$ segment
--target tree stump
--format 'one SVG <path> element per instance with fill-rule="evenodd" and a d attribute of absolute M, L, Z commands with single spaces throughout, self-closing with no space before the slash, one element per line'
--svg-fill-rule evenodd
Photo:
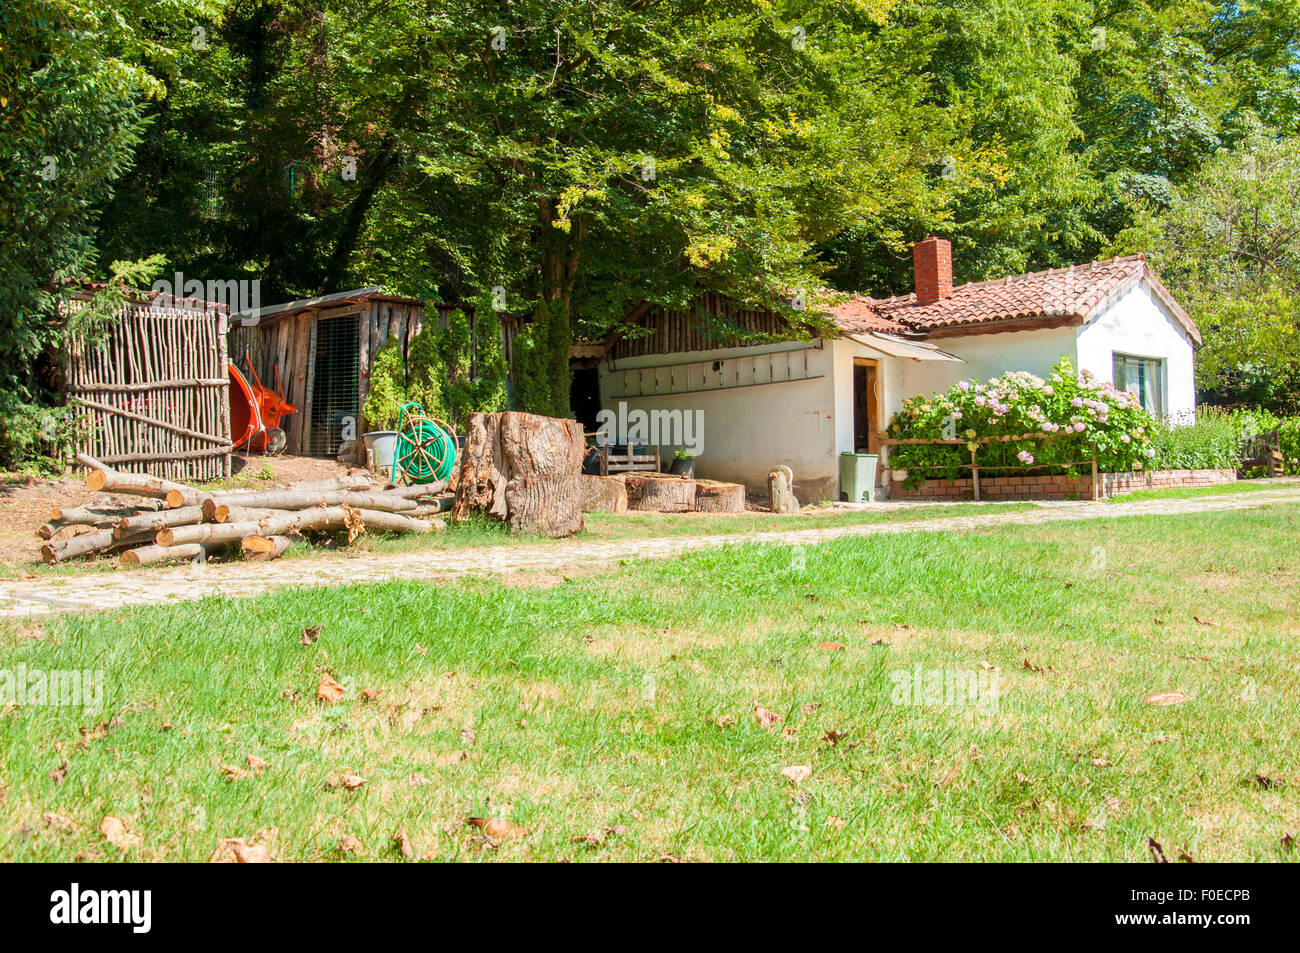
<path fill-rule="evenodd" d="M 768 481 L 770 510 L 774 513 L 785 514 L 793 514 L 799 512 L 799 503 L 793 492 L 793 475 L 789 466 L 779 465 L 769 473 Z"/>
<path fill-rule="evenodd" d="M 582 506 L 584 501 L 580 480 L 584 443 L 582 428 L 578 422 L 519 412 L 469 413 L 453 519 L 464 522 L 473 511 L 481 511 L 507 522 L 515 532 L 537 533 L 552 537 L 564 537 L 583 530 Z"/>
<path fill-rule="evenodd" d="M 583 512 L 601 511 L 620 514 L 628 511 L 627 491 L 623 478 L 616 476 L 602 476 L 583 474 L 580 479 L 584 497 Z"/>
<path fill-rule="evenodd" d="M 626 487 L 629 510 L 638 511 L 673 512 L 689 512 L 695 507 L 695 481 L 663 474 L 631 473 L 624 478 Z"/>
<path fill-rule="evenodd" d="M 709 480 L 696 480 L 694 508 L 698 512 L 735 513 L 743 512 L 745 507 L 745 488 L 743 484 L 728 483 Z"/>

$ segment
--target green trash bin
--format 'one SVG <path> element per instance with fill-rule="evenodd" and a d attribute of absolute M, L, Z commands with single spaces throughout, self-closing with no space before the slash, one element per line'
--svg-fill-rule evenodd
<path fill-rule="evenodd" d="M 839 476 L 841 493 L 850 502 L 862 502 L 864 498 L 869 502 L 874 502 L 878 461 L 878 454 L 862 454 L 845 452 L 840 454 Z"/>

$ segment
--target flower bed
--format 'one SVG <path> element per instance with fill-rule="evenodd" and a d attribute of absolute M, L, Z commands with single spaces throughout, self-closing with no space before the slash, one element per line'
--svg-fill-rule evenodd
<path fill-rule="evenodd" d="M 906 486 L 917 487 L 929 479 L 957 480 L 969 475 L 972 466 L 979 466 L 982 487 L 1002 475 L 1083 477 L 1082 468 L 1090 478 L 1094 458 L 1101 470 L 1115 472 L 1141 470 L 1154 452 L 1149 445 L 1155 423 L 1133 395 L 1118 390 L 1085 371 L 1076 375 L 1068 359 L 1062 356 L 1047 381 L 1027 372 L 1011 372 L 984 383 L 961 381 L 944 394 L 907 399 L 886 430 L 889 467 L 895 472 L 907 470 Z"/>

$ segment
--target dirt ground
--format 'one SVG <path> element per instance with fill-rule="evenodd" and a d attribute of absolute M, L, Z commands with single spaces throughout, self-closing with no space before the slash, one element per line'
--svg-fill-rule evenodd
<path fill-rule="evenodd" d="M 16 474 L 0 473 L 0 567 L 17 568 L 38 560 L 42 541 L 35 531 L 49 519 L 53 508 L 80 506 L 123 507 L 131 505 L 134 498 L 88 491 L 81 476 L 74 473 L 62 477 L 45 479 Z M 241 455 L 236 453 L 229 487 L 259 489 L 301 481 L 316 480 L 346 473 L 348 469 L 332 460 L 306 457 Z"/>

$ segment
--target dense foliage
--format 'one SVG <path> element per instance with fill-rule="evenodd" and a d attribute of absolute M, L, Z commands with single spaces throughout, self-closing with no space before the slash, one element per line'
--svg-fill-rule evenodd
<path fill-rule="evenodd" d="M 1062 357 L 1047 380 L 1025 372 L 1011 372 L 983 383 L 965 380 L 954 385 L 947 393 L 909 398 L 888 425 L 887 437 L 901 440 L 954 441 L 958 443 L 901 444 L 891 448 L 889 458 L 893 470 L 907 470 L 906 484 L 915 485 L 927 479 L 968 477 L 971 462 L 994 475 L 1011 475 L 1012 471 L 1042 473 L 1078 472 L 1078 467 L 1090 468 L 1093 457 L 1102 471 L 1120 472 L 1144 468 L 1153 453 L 1150 444 L 1155 423 L 1132 395 L 1096 380 L 1087 371 L 1076 375 L 1069 361 Z"/>

